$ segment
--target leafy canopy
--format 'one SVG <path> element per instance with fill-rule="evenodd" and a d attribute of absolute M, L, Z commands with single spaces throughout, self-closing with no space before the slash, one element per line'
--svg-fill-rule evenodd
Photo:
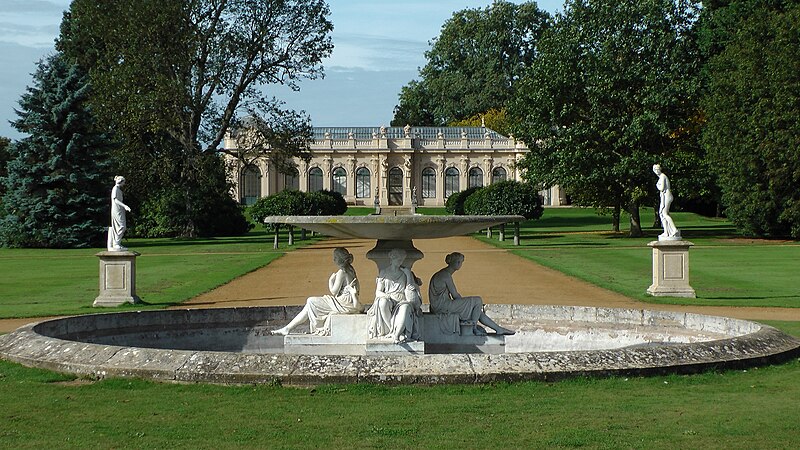
<path fill-rule="evenodd" d="M 514 95 L 516 82 L 536 57 L 538 39 L 549 24 L 549 15 L 538 8 L 535 2 L 527 2 L 518 5 L 504 0 L 496 0 L 487 8 L 467 9 L 456 12 L 443 26 L 440 35 L 431 42 L 431 49 L 425 53 L 427 63 L 419 72 L 420 81 L 412 81 L 402 89 L 392 122 L 397 127 L 405 124 L 443 126 L 494 109 L 502 109 Z"/>
<path fill-rule="evenodd" d="M 175 228 L 180 235 L 198 235 L 202 212 L 215 209 L 199 193 L 218 183 L 217 172 L 203 153 L 216 152 L 229 132 L 241 128 L 245 119 L 266 125 L 260 128 L 267 140 L 290 156 L 307 150 L 301 137 L 310 134 L 307 116 L 287 109 L 267 91 L 270 85 L 283 84 L 297 90 L 300 78 L 316 79 L 323 74 L 321 61 L 331 53 L 329 9 L 323 0 L 74 0 L 65 15 L 57 47 L 89 72 L 94 88 L 92 100 L 105 124 L 122 143 L 117 159 L 130 179 L 134 197 L 145 199 L 153 189 L 168 197 L 178 196 L 180 222 Z"/>
<path fill-rule="evenodd" d="M 518 86 L 517 97 L 508 111 L 517 125 L 515 134 L 526 142 L 531 151 L 521 163 L 529 181 L 543 186 L 562 185 L 567 189 L 574 203 L 587 206 L 615 208 L 617 218 L 622 207 L 631 213 L 631 235 L 640 235 L 639 205 L 648 195 L 648 188 L 655 183 L 649 167 L 659 162 L 669 171 L 672 161 L 694 151 L 689 139 L 697 138 L 677 131 L 689 127 L 691 119 L 696 116 L 698 58 L 692 28 L 698 11 L 696 2 L 688 0 L 596 1 L 572 0 L 565 3 L 563 14 L 557 15 L 554 26 L 546 32 L 539 42 L 539 56 Z"/>
<path fill-rule="evenodd" d="M 743 233 L 762 236 L 789 236 L 800 240 L 800 124 L 797 119 L 800 115 L 800 4 L 793 2 L 739 1 L 728 4 L 709 12 L 709 19 L 703 31 L 707 51 L 711 54 L 707 69 L 708 88 L 703 103 L 708 118 L 703 137 L 703 142 L 717 170 L 726 214 Z"/>

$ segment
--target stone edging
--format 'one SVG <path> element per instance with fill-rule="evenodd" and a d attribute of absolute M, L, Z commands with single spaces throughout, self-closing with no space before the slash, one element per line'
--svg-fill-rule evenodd
<path fill-rule="evenodd" d="M 435 354 L 400 356 L 323 356 L 160 349 L 84 343 L 45 335 L 76 337 L 99 322 L 104 322 L 111 330 L 126 326 L 135 329 L 168 326 L 183 317 L 194 325 L 213 326 L 224 316 L 250 326 L 277 327 L 298 311 L 297 307 L 237 308 L 195 310 L 153 311 L 80 316 L 27 325 L 9 334 L 0 336 L 0 357 L 29 366 L 95 378 L 116 377 L 133 377 L 173 382 L 203 382 L 231 384 L 272 383 L 299 385 L 358 382 L 400 384 L 481 383 L 500 381 L 543 380 L 551 381 L 575 376 L 646 375 L 668 373 L 689 373 L 718 368 L 738 368 L 783 361 L 800 354 L 800 341 L 774 328 L 741 320 L 685 313 L 604 308 L 491 305 L 491 314 L 502 320 L 521 321 L 559 310 L 564 320 L 601 318 L 653 324 L 659 321 L 680 322 L 689 328 L 717 331 L 725 329 L 732 337 L 713 341 L 655 346 L 640 346 L 609 350 L 489 354 Z"/>

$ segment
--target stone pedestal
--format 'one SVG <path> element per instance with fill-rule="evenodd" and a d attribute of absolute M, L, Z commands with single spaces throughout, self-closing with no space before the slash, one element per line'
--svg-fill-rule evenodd
<path fill-rule="evenodd" d="M 392 249 L 399 248 L 405 250 L 407 254 L 406 258 L 403 263 L 404 267 L 412 268 L 415 262 L 423 258 L 423 253 L 415 247 L 412 240 L 387 240 L 379 239 L 374 248 L 367 252 L 366 257 L 376 263 L 378 269 L 378 273 L 389 266 L 390 262 L 388 254 Z"/>
<path fill-rule="evenodd" d="M 99 294 L 93 303 L 93 307 L 113 307 L 128 303 L 137 303 L 141 302 L 135 291 L 136 270 L 135 269 L 136 257 L 140 255 L 137 251 L 104 251 L 96 254 L 99 258 Z"/>
<path fill-rule="evenodd" d="M 689 285 L 689 248 L 695 244 L 684 240 L 668 240 L 666 241 L 654 241 L 647 244 L 652 248 L 653 260 L 652 270 L 653 276 L 652 284 L 647 290 L 648 294 L 654 296 L 663 296 L 696 298 L 695 290 Z"/>

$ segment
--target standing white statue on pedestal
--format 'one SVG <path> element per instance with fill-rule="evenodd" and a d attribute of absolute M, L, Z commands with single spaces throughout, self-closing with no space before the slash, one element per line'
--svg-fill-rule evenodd
<path fill-rule="evenodd" d="M 667 175 L 663 173 L 659 164 L 655 164 L 652 169 L 659 179 L 656 185 L 660 196 L 660 201 L 658 214 L 663 227 L 664 231 L 659 237 L 659 241 L 670 240 L 681 240 L 680 232 L 676 227 L 672 219 L 669 214 L 669 211 L 673 198 L 670 187 L 670 183 Z"/>
<path fill-rule="evenodd" d="M 409 268 L 402 266 L 407 254 L 405 250 L 396 248 L 388 252 L 390 263 L 389 267 L 381 270 L 376 281 L 376 298 L 368 313 L 368 334 L 370 338 L 388 338 L 397 343 L 419 339 L 420 324 L 419 319 L 422 315 L 421 307 L 422 303 L 419 288 L 421 281 L 413 274 Z"/>
<path fill-rule="evenodd" d="M 125 185 L 126 179 L 121 176 L 114 177 L 115 185 L 112 189 L 111 194 L 111 227 L 109 227 L 107 243 L 107 251 L 125 251 L 129 250 L 121 245 L 121 241 L 126 229 L 126 212 L 132 211 L 127 205 L 123 203 L 123 193 L 121 188 Z"/>
<path fill-rule="evenodd" d="M 338 314 L 355 314 L 362 313 L 364 308 L 358 300 L 359 284 L 355 270 L 352 265 L 353 256 L 346 248 L 338 247 L 333 251 L 333 261 L 340 269 L 329 277 L 329 290 L 332 294 L 319 297 L 309 297 L 303 309 L 285 327 L 272 331 L 273 334 L 286 335 L 299 325 L 305 322 L 309 323 L 310 332 L 319 335 L 330 335 L 330 316 Z"/>
<path fill-rule="evenodd" d="M 512 335 L 516 333 L 499 325 L 487 316 L 483 310 L 483 303 L 481 297 L 476 296 L 462 297 L 456 289 L 452 276 L 454 272 L 460 269 L 464 260 L 464 255 L 457 252 L 447 254 L 445 261 L 448 266 L 435 273 L 429 284 L 429 297 L 431 313 L 441 315 L 440 319 L 450 333 L 459 333 L 459 321 L 470 321 L 474 324 L 473 335 L 486 335 L 485 331 L 476 324 L 480 323 L 492 329 L 499 335 Z M 457 319 L 449 323 L 449 318 Z"/>

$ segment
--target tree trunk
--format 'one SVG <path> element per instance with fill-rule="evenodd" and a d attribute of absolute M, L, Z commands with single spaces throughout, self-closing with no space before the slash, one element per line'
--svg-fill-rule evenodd
<path fill-rule="evenodd" d="M 641 237 L 642 233 L 640 217 L 639 208 L 639 203 L 633 200 L 629 205 L 630 227 L 629 237 Z"/>
<path fill-rule="evenodd" d="M 620 230 L 620 223 L 621 207 L 618 203 L 614 207 L 612 214 L 612 231 L 618 233 Z"/>
<path fill-rule="evenodd" d="M 274 249 L 278 249 L 279 247 L 279 227 L 276 223 L 274 230 L 274 236 L 273 247 Z"/>
<path fill-rule="evenodd" d="M 491 239 L 492 235 L 492 230 L 490 226 L 486 231 L 486 237 L 487 239 Z"/>
<path fill-rule="evenodd" d="M 654 206 L 654 217 L 653 228 L 657 229 L 662 228 L 662 226 L 659 214 L 660 200 L 657 200 Z"/>
<path fill-rule="evenodd" d="M 499 229 L 498 241 L 504 241 L 505 237 L 505 224 L 500 224 Z"/>
<path fill-rule="evenodd" d="M 520 243 L 520 226 L 519 222 L 514 222 L 514 245 L 519 247 Z"/>
<path fill-rule="evenodd" d="M 290 225 L 288 227 L 288 245 L 290 246 L 294 245 L 294 227 Z"/>

